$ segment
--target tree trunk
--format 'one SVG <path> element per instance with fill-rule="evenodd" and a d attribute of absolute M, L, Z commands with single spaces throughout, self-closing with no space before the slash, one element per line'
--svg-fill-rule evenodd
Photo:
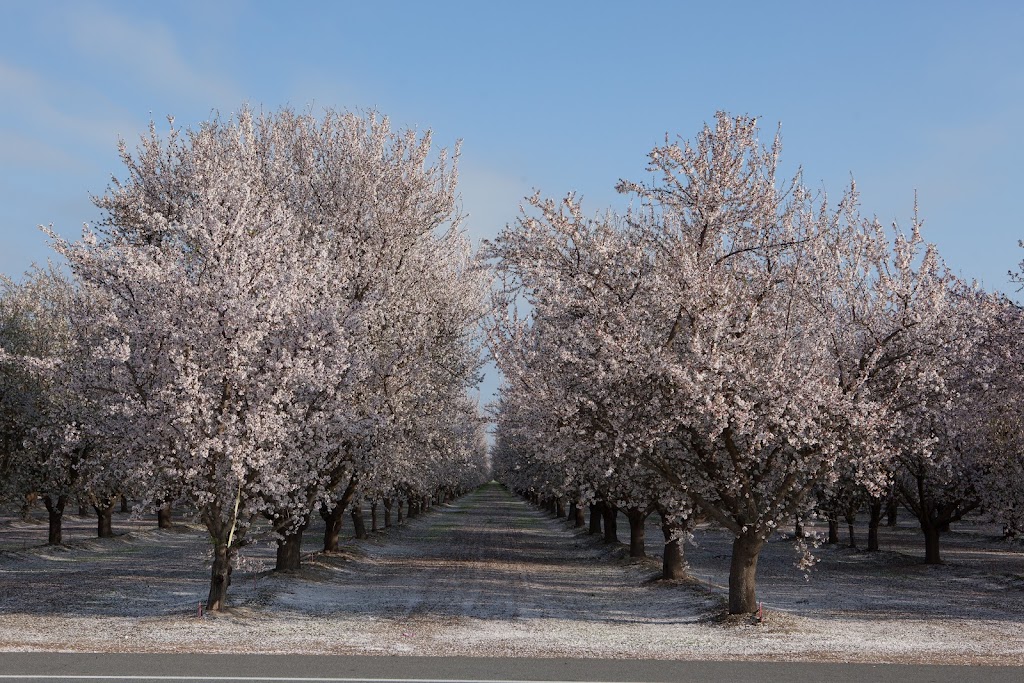
<path fill-rule="evenodd" d="M 398 499 L 397 504 L 397 524 L 401 524 L 404 522 L 403 503 L 403 499 Z"/>
<path fill-rule="evenodd" d="M 94 509 L 97 515 L 97 529 L 99 538 L 108 538 L 113 537 L 112 524 L 112 517 L 114 501 L 110 499 L 104 499 L 93 504 Z"/>
<path fill-rule="evenodd" d="M 371 532 L 378 532 L 378 500 L 371 501 Z"/>
<path fill-rule="evenodd" d="M 794 526 L 794 536 L 797 538 L 804 538 L 805 534 L 803 525 L 803 521 L 801 515 L 797 514 L 795 517 Z"/>
<path fill-rule="evenodd" d="M 838 519 L 829 516 L 828 521 L 828 535 L 827 544 L 838 544 L 839 540 Z"/>
<path fill-rule="evenodd" d="M 662 514 L 662 529 L 665 542 L 663 554 L 662 576 L 663 580 L 682 580 L 685 576 L 681 537 L 676 537 L 676 532 L 683 530 L 682 526 L 668 522 L 666 516 Z"/>
<path fill-rule="evenodd" d="M 90 505 L 86 502 L 80 502 L 78 509 L 78 517 L 89 517 L 90 515 L 89 509 Z"/>
<path fill-rule="evenodd" d="M 340 536 L 343 524 L 344 507 L 338 502 L 334 507 L 329 509 L 324 505 L 321 506 L 320 513 L 325 522 L 325 528 L 323 546 L 324 552 L 338 552 Z"/>
<path fill-rule="evenodd" d="M 158 510 L 157 514 L 158 520 L 158 528 L 163 529 L 169 529 L 173 527 L 172 518 L 172 502 L 166 502 Z"/>
<path fill-rule="evenodd" d="M 566 513 L 563 500 L 559 497 L 556 501 L 556 508 L 555 513 L 556 517 L 560 518 L 564 518 L 566 515 Z"/>
<path fill-rule="evenodd" d="M 387 529 L 392 526 L 392 518 L 393 498 L 385 498 L 383 501 L 383 506 L 384 510 L 383 514 L 384 528 Z"/>
<path fill-rule="evenodd" d="M 626 514 L 629 522 L 630 534 L 630 557 L 635 558 L 641 558 L 646 557 L 645 546 L 645 527 L 644 523 L 647 515 L 646 512 L 637 508 L 628 508 Z"/>
<path fill-rule="evenodd" d="M 887 526 L 893 527 L 897 526 L 898 505 L 894 496 L 888 503 L 886 508 L 887 520 Z"/>
<path fill-rule="evenodd" d="M 284 535 L 282 539 L 278 541 L 277 546 L 275 571 L 293 571 L 301 569 L 301 549 L 303 533 L 308 524 L 309 520 L 308 515 L 304 522 L 298 527 L 292 531 Z"/>
<path fill-rule="evenodd" d="M 849 541 L 849 547 L 855 549 L 857 548 L 855 534 L 855 521 L 851 518 L 847 518 L 848 531 Z"/>
<path fill-rule="evenodd" d="M 589 506 L 590 512 L 589 527 L 588 534 L 602 534 L 602 513 L 603 503 L 591 503 Z"/>
<path fill-rule="evenodd" d="M 67 495 L 60 495 L 55 502 L 50 496 L 44 496 L 43 500 L 48 513 L 48 545 L 60 545 L 62 542 L 62 521 L 64 509 L 67 501 Z"/>
<path fill-rule="evenodd" d="M 126 514 L 130 514 L 132 511 L 132 505 L 123 494 L 120 498 L 120 513 Z"/>
<path fill-rule="evenodd" d="M 879 541 L 878 534 L 882 516 L 882 501 L 872 501 L 869 505 L 869 521 L 868 540 L 867 551 L 879 551 Z"/>
<path fill-rule="evenodd" d="M 733 545 L 729 581 L 729 614 L 747 614 L 752 613 L 757 609 L 756 594 L 756 570 L 760 551 L 764 541 L 752 533 L 741 535 L 734 540 Z"/>
<path fill-rule="evenodd" d="M 942 564 L 940 553 L 940 525 L 928 521 L 921 521 L 921 527 L 925 537 L 925 563 L 935 565 Z"/>
<path fill-rule="evenodd" d="M 339 548 L 339 540 L 342 527 L 344 511 L 354 498 L 358 484 L 358 477 L 352 476 L 349 481 L 340 498 L 336 501 L 333 508 L 328 509 L 322 505 L 320 509 L 321 517 L 325 520 L 324 547 L 324 552 L 336 552 Z"/>
<path fill-rule="evenodd" d="M 225 542 L 217 541 L 214 546 L 214 557 L 211 575 L 210 589 L 206 607 L 207 611 L 221 611 L 226 605 L 226 594 L 231 581 L 231 554 Z"/>
<path fill-rule="evenodd" d="M 606 502 L 602 513 L 604 529 L 604 543 L 618 543 L 619 541 L 617 534 L 617 522 L 618 510 L 617 506 Z"/>
<path fill-rule="evenodd" d="M 368 538 L 363 514 L 361 506 L 361 501 L 353 501 L 351 513 L 356 539 L 364 539 Z"/>
<path fill-rule="evenodd" d="M 575 528 L 581 528 L 587 525 L 585 512 L 582 505 L 577 504 L 574 514 L 574 522 Z"/>

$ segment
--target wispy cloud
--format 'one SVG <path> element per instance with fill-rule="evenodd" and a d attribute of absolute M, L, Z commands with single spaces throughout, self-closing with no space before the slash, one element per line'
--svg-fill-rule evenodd
<path fill-rule="evenodd" d="M 82 54 L 102 62 L 106 62 L 119 74 L 133 81 L 133 86 L 160 91 L 175 99 L 202 103 L 207 106 L 226 101 L 237 103 L 242 99 L 233 83 L 210 64 L 200 64 L 190 59 L 170 28 L 159 21 L 130 17 L 95 6 L 81 6 L 66 16 L 66 27 L 72 45 Z"/>
<path fill-rule="evenodd" d="M 0 99 L 5 102 L 6 110 L 0 117 L 0 132 L 12 137 L 37 138 L 47 137 L 53 140 L 76 140 L 80 143 L 103 145 L 113 149 L 117 132 L 124 130 L 130 125 L 129 119 L 121 109 L 95 92 L 61 77 L 47 77 L 40 73 L 0 60 Z"/>
<path fill-rule="evenodd" d="M 15 169 L 39 169 L 73 171 L 80 171 L 88 166 L 80 159 L 68 154 L 65 150 L 42 139 L 17 134 L 10 131 L 0 130 L 0 166 Z"/>

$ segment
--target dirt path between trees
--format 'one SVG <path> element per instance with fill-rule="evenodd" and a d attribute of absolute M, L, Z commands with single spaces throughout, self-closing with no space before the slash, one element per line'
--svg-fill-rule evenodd
<path fill-rule="evenodd" d="M 206 590 L 205 539 L 196 527 L 160 532 L 138 522 L 132 533 L 109 540 L 73 540 L 67 548 L 51 549 L 13 540 L 28 530 L 14 522 L 0 532 L 0 650 L 310 653 L 866 661 L 1024 664 L 1024 630 L 1017 606 L 1024 602 L 1024 590 L 1011 585 L 1001 590 L 1005 607 L 953 614 L 900 612 L 900 595 L 885 595 L 886 575 L 868 570 L 858 585 L 844 572 L 841 597 L 830 593 L 828 570 L 813 576 L 806 598 L 798 598 L 801 575 L 761 587 L 767 601 L 775 589 L 788 596 L 763 624 L 724 625 L 709 617 L 721 610 L 719 541 L 702 531 L 700 547 L 689 551 L 695 575 L 711 579 L 697 585 L 662 585 L 647 582 L 657 572 L 654 562 L 631 564 L 585 533 L 577 532 L 492 484 L 367 541 L 345 543 L 346 552 L 336 556 L 312 555 L 301 571 L 289 575 L 266 571 L 273 547 L 256 547 L 234 576 L 228 613 L 197 618 L 196 607 Z M 963 575 L 948 571 L 931 577 L 921 572 L 919 581 L 942 602 L 942 590 L 963 584 Z M 788 560 L 783 552 L 772 550 L 765 567 L 773 577 Z M 308 530 L 303 549 L 312 553 L 318 545 L 318 528 Z M 864 599 L 893 600 L 894 609 L 864 608 Z M 827 608 L 839 598 L 842 609 Z"/>
<path fill-rule="evenodd" d="M 391 538 L 368 548 L 366 557 L 345 568 L 348 576 L 335 591 L 289 590 L 283 581 L 276 587 L 274 605 L 280 607 L 330 614 L 356 614 L 394 624 L 405 637 L 420 639 L 463 630 L 458 640 L 488 641 L 493 646 L 516 648 L 502 628 L 489 637 L 490 624 L 500 623 L 514 631 L 528 623 L 573 622 L 581 632 L 580 646 L 588 646 L 584 634 L 588 625 L 613 624 L 623 628 L 620 638 L 628 638 L 625 627 L 630 624 L 693 623 L 718 604 L 702 590 L 684 588 L 660 591 L 640 584 L 653 574 L 648 566 L 626 567 L 606 559 L 607 551 L 585 537 L 575 537 L 557 520 L 553 520 L 493 484 L 417 521 Z M 333 581 L 325 570 L 323 581 Z"/>

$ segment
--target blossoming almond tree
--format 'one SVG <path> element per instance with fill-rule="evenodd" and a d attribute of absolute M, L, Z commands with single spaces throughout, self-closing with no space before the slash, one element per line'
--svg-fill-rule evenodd
<path fill-rule="evenodd" d="M 228 121 L 216 119 L 184 134 L 173 127 L 165 140 L 152 127 L 134 156 L 121 146 L 128 175 L 96 203 L 107 212 L 97 231 L 77 244 L 57 243 L 90 293 L 108 304 L 93 323 L 106 332 L 107 342 L 93 350 L 91 382 L 105 387 L 110 398 L 108 428 L 133 464 L 154 482 L 149 501 L 184 498 L 198 507 L 215 543 L 209 608 L 222 608 L 235 551 L 247 541 L 246 530 L 258 514 L 269 518 L 281 539 L 278 565 L 297 566 L 299 539 L 312 509 L 331 500 L 337 487 L 350 489 L 380 453 L 381 435 L 392 431 L 379 378 L 409 370 L 410 359 L 422 358 L 457 376 L 455 383 L 464 389 L 474 372 L 472 338 L 474 296 L 479 309 L 479 269 L 471 267 L 454 211 L 456 174 L 444 151 L 432 163 L 430 134 L 391 130 L 387 118 L 328 112 L 321 121 L 285 110 L 260 117 L 245 109 Z M 423 287 L 446 298 L 448 317 L 414 309 Z M 418 324 L 419 338 L 408 338 L 399 318 Z"/>
<path fill-rule="evenodd" d="M 819 262 L 837 257 L 823 249 L 822 235 L 833 226 L 833 215 L 812 205 L 811 195 L 796 178 L 784 187 L 776 180 L 780 142 L 767 149 L 758 142 L 755 120 L 719 114 L 714 128 L 705 127 L 694 143 L 664 145 L 650 153 L 651 167 L 661 177 L 651 184 L 620 183 L 620 190 L 637 193 L 647 210 L 634 214 L 649 230 L 656 259 L 657 295 L 648 303 L 659 312 L 665 341 L 655 358 L 673 418 L 663 447 L 649 456 L 652 466 L 688 496 L 703 513 L 734 534 L 729 596 L 729 613 L 746 613 L 756 609 L 755 581 L 757 560 L 764 542 L 782 520 L 789 518 L 816 482 L 834 470 L 837 459 L 851 453 L 844 437 L 852 426 L 868 423 L 872 411 L 842 390 L 835 377 L 835 360 L 828 347 L 830 321 L 820 314 L 809 294 L 821 285 Z"/>
<path fill-rule="evenodd" d="M 945 358 L 969 348 L 962 335 L 940 335 L 941 321 L 947 319 L 954 283 L 934 249 L 923 242 L 916 217 L 910 234 L 889 239 L 878 223 L 860 218 L 854 185 L 831 211 L 823 199 L 816 208 L 797 177 L 784 189 L 776 185 L 779 140 L 769 149 L 759 147 L 753 120 L 719 115 L 714 132 L 707 127 L 694 146 L 667 145 L 651 152 L 651 168 L 662 173 L 661 182 L 645 186 L 624 183 L 621 188 L 637 191 L 650 208 L 649 214 L 670 285 L 662 301 L 673 302 L 665 317 L 675 316 L 678 334 L 667 368 L 678 399 L 676 412 L 680 419 L 671 438 L 677 449 L 663 464 L 667 476 L 676 476 L 698 507 L 736 534 L 730 578 L 730 612 L 754 609 L 754 579 L 759 546 L 777 525 L 796 511 L 815 485 L 831 482 L 841 472 L 853 472 L 869 492 L 879 493 L 888 481 L 891 459 L 888 439 L 907 412 L 896 387 L 938 375 Z"/>
<path fill-rule="evenodd" d="M 245 110 L 235 120 L 212 123 L 190 133 L 187 145 L 173 139 L 167 150 L 176 173 L 137 176 L 138 182 L 98 203 L 111 209 L 103 240 L 87 229 L 83 241 L 73 244 L 55 240 L 87 294 L 102 304 L 89 322 L 104 339 L 90 351 L 88 371 L 81 380 L 107 396 L 105 429 L 111 436 L 124 463 L 156 484 L 140 497 L 151 502 L 166 499 L 168 481 L 197 508 L 211 536 L 214 554 L 208 608 L 223 608 L 234 557 L 254 516 L 266 510 L 298 506 L 309 479 L 321 481 L 330 469 L 333 446 L 322 421 L 306 420 L 324 389 L 340 386 L 350 366 L 349 344 L 355 330 L 349 309 L 334 305 L 333 288 L 347 284 L 346 272 L 337 272 L 323 249 L 310 248 L 304 241 L 302 216 L 289 207 L 282 187 L 274 181 L 287 173 L 287 155 L 267 155 L 277 133 L 272 119 L 257 121 Z M 183 185 L 165 197 L 166 207 L 131 199 L 136 190 L 172 180 Z M 335 410 L 330 419 L 345 422 L 345 413 Z M 143 152 L 144 168 L 154 160 Z"/>

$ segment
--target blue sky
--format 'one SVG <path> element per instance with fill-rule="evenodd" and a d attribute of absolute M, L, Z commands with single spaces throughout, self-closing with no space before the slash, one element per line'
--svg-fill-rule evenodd
<path fill-rule="evenodd" d="M 837 197 L 853 174 L 866 212 L 907 223 L 917 190 L 927 239 L 936 242 L 954 270 L 991 288 L 1014 292 L 1006 274 L 1024 258 L 1020 197 L 1024 197 L 1024 3 L 1016 2 L 562 2 L 284 2 L 38 3 L 0 1 L 0 272 L 15 275 L 50 254 L 37 224 L 50 223 L 69 237 L 98 215 L 88 200 L 120 172 L 115 146 L 119 135 L 132 142 L 151 120 L 173 114 L 183 126 L 236 110 L 243 101 L 259 106 L 377 108 L 400 124 L 433 129 L 439 144 L 464 140 L 460 183 L 471 236 L 487 237 L 515 218 L 520 199 L 535 188 L 556 197 L 576 189 L 592 212 L 623 201 L 612 190 L 618 178 L 643 178 L 646 153 L 667 134 L 691 137 L 718 109 L 760 116 L 766 138 L 782 123 L 784 164 L 791 170 L 802 164 L 807 182 Z"/>

